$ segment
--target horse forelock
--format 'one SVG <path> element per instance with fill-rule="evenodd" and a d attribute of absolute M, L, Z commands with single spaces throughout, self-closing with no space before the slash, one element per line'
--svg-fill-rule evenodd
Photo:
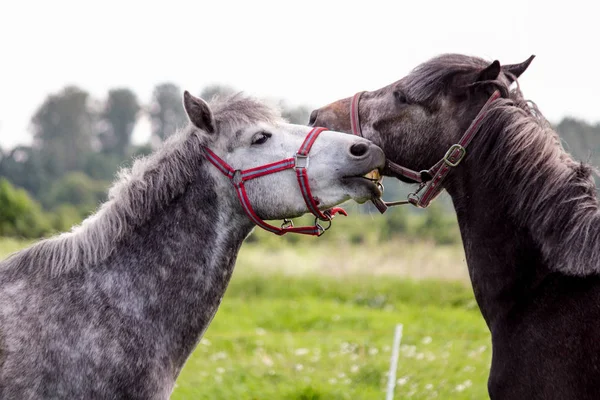
<path fill-rule="evenodd" d="M 278 108 L 266 104 L 253 97 L 246 96 L 242 93 L 238 93 L 233 95 L 224 97 L 216 96 L 209 103 L 214 115 L 217 126 L 219 132 L 234 132 L 240 127 L 262 122 L 275 125 L 283 122 L 280 111 Z"/>
<path fill-rule="evenodd" d="M 456 54 L 444 54 L 435 57 L 426 62 L 421 64 L 415 68 L 402 80 L 406 89 L 406 95 L 411 99 L 417 102 L 428 102 L 437 97 L 444 95 L 445 89 L 452 83 L 452 79 L 457 75 L 480 70 L 488 65 L 486 61 L 480 58 Z"/>

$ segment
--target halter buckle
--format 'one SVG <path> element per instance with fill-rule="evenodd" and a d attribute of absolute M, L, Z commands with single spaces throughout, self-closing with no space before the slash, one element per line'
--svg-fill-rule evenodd
<path fill-rule="evenodd" d="M 454 144 L 449 148 L 444 157 L 443 160 L 445 164 L 451 167 L 455 167 L 458 166 L 466 154 L 466 150 L 462 145 L 458 144 Z M 452 158 L 452 153 L 456 150 L 460 151 L 457 157 L 455 161 L 453 156 Z"/>
<path fill-rule="evenodd" d="M 232 182 L 236 187 L 240 185 L 243 181 L 242 172 L 241 170 L 235 170 L 231 178 Z"/>
<path fill-rule="evenodd" d="M 292 228 L 294 227 L 293 220 L 283 219 L 283 223 L 281 225 L 281 229 L 287 229 Z"/>
<path fill-rule="evenodd" d="M 310 156 L 297 153 L 294 156 L 294 169 L 304 169 L 308 168 L 309 162 L 309 157 Z"/>

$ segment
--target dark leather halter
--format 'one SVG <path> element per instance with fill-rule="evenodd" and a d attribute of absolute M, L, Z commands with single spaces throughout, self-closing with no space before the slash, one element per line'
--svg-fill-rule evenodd
<path fill-rule="evenodd" d="M 380 199 L 374 199 L 373 202 L 381 213 L 384 213 L 388 207 L 407 204 L 411 204 L 420 208 L 425 208 L 440 194 L 443 189 L 442 182 L 451 170 L 453 168 L 458 166 L 465 156 L 467 147 L 477 133 L 481 123 L 493 102 L 501 96 L 500 92 L 497 89 L 486 102 L 459 141 L 448 149 L 443 158 L 430 168 L 419 172 L 403 167 L 389 160 L 386 161 L 386 168 L 390 170 L 394 173 L 414 181 L 421 184 L 416 191 L 409 194 L 407 200 L 391 202 L 385 202 Z M 359 115 L 359 105 L 360 97 L 365 92 L 359 92 L 353 96 L 351 103 L 350 117 L 352 133 L 362 137 Z"/>
<path fill-rule="evenodd" d="M 208 147 L 204 147 L 205 157 L 226 176 L 231 179 L 239 199 L 246 213 L 255 224 L 266 230 L 279 235 L 283 235 L 289 232 L 317 236 L 322 235 L 331 225 L 332 218 L 338 213 L 348 215 L 342 208 L 337 207 L 321 212 L 316 201 L 312 195 L 309 184 L 307 170 L 309 162 L 309 152 L 320 133 L 328 129 L 318 127 L 312 129 L 307 135 L 298 152 L 292 157 L 268 164 L 245 170 L 235 170 L 219 157 Z M 308 209 L 316 217 L 314 226 L 294 227 L 292 221 L 285 219 L 280 228 L 267 223 L 256 214 L 252 207 L 245 188 L 245 182 L 252 179 L 286 170 L 291 168 L 295 169 L 299 186 Z M 319 220 L 328 222 L 326 228 L 319 224 Z"/>

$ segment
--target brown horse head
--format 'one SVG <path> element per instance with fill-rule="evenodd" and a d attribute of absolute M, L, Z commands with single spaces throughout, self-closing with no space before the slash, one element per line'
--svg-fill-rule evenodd
<path fill-rule="evenodd" d="M 500 62 L 460 55 L 442 55 L 420 65 L 404 78 L 378 90 L 363 93 L 354 112 L 350 111 L 357 98 L 346 98 L 314 111 L 309 124 L 350 132 L 359 122 L 362 135 L 381 147 L 389 160 L 416 171 L 429 169 L 440 161 L 449 174 L 436 189 L 443 187 L 450 194 L 456 212 L 475 297 L 492 334 L 493 355 L 488 383 L 490 399 L 509 399 L 545 398 L 577 400 L 597 398 L 600 391 L 598 368 L 600 362 L 600 277 L 600 207 L 591 167 L 575 160 L 563 149 L 559 136 L 536 107 L 525 100 L 516 81 L 530 64 L 532 57 L 520 64 L 501 66 Z M 463 148 L 459 163 L 443 156 L 465 136 L 465 132 L 476 132 L 465 153 Z M 413 174 L 416 180 L 427 180 Z"/>
<path fill-rule="evenodd" d="M 504 97 L 508 97 L 508 87 L 527 69 L 534 56 L 522 63 L 502 66 L 496 61 L 490 63 L 478 58 L 454 54 L 438 56 L 420 65 L 404 78 L 380 89 L 363 93 L 360 99 L 359 116 L 362 135 L 382 147 L 390 160 L 396 163 L 418 171 L 428 168 L 443 157 L 448 148 L 457 141 L 485 102 L 495 89 L 499 89 Z M 350 132 L 350 105 L 352 98 L 345 98 L 313 111 L 308 124 L 315 126 L 322 126 L 339 131 Z"/>

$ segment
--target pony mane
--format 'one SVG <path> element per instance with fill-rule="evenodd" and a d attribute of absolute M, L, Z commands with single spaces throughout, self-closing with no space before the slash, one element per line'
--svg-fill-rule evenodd
<path fill-rule="evenodd" d="M 511 88 L 511 82 L 501 74 L 497 81 L 483 83 L 492 85 L 508 95 L 495 101 L 481 123 L 480 132 L 472 144 L 471 162 L 475 162 L 487 187 L 496 187 L 499 181 L 507 188 L 497 192 L 499 206 L 510 214 L 514 222 L 528 230 L 538 245 L 545 260 L 552 269 L 571 275 L 584 275 L 600 271 L 600 215 L 595 182 L 592 174 L 598 170 L 589 165 L 575 160 L 564 148 L 559 137 L 534 103 L 525 100 L 515 77 L 516 86 Z M 443 94 L 457 74 L 478 72 L 490 63 L 482 59 L 462 55 L 448 54 L 433 59 L 416 68 L 409 76 L 411 95 L 423 101 L 432 99 Z"/>
<path fill-rule="evenodd" d="M 89 267 L 102 262 L 110 256 L 118 243 L 151 219 L 185 191 L 195 178 L 204 161 L 202 147 L 210 142 L 214 136 L 206 133 L 189 124 L 171 136 L 156 151 L 149 155 L 136 160 L 130 168 L 121 169 L 108 193 L 108 200 L 102 204 L 96 212 L 68 232 L 41 241 L 28 248 L 15 253 L 2 263 L 24 268 L 45 269 L 55 276 L 79 267 Z M 238 94 L 222 98 L 214 98 L 210 103 L 217 126 L 217 134 L 229 134 L 240 126 L 261 122 L 277 123 L 281 121 L 278 111 L 253 98 Z"/>

